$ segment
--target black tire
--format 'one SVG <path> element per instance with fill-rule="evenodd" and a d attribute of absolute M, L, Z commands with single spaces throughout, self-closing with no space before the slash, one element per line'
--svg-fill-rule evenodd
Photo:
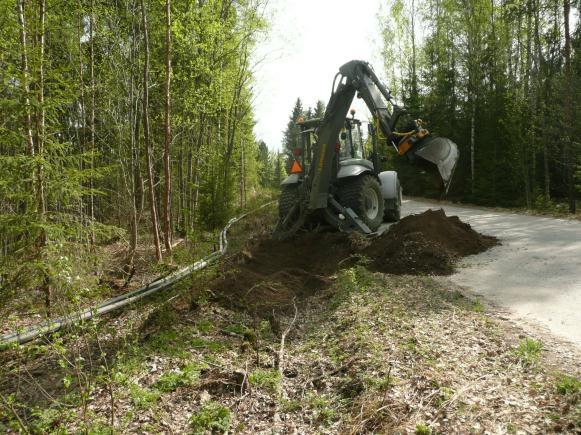
<path fill-rule="evenodd" d="M 339 201 L 343 207 L 351 208 L 370 229 L 372 231 L 376 231 L 383 221 L 384 209 L 384 203 L 379 182 L 376 178 L 370 175 L 362 175 L 364 176 L 349 178 L 345 179 L 339 189 Z"/>
<path fill-rule="evenodd" d="M 384 217 L 384 222 L 398 222 L 401 217 L 401 200 L 402 202 L 401 193 L 401 189 L 398 182 L 397 186 L 398 192 L 398 198 L 391 200 L 385 200 Z"/>
<path fill-rule="evenodd" d="M 400 220 L 401 216 L 401 204 L 397 203 L 394 207 L 387 208 L 387 205 L 384 214 L 384 221 L 387 222 L 397 222 Z"/>
<path fill-rule="evenodd" d="M 283 185 L 281 193 L 279 199 L 278 206 L 279 214 L 279 218 L 282 219 L 286 216 L 298 199 L 298 187 L 295 183 L 291 185 Z"/>

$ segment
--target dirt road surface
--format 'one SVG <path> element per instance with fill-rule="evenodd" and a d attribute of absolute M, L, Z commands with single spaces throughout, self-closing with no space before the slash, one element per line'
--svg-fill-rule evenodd
<path fill-rule="evenodd" d="M 499 306 L 509 309 L 516 319 L 531 324 L 540 324 L 552 333 L 576 344 L 581 348 L 581 222 L 554 218 L 533 216 L 474 207 L 439 204 L 408 199 L 403 202 L 402 216 L 419 213 L 429 209 L 443 208 L 447 216 L 456 215 L 482 233 L 498 237 L 503 244 L 480 254 L 468 257 L 460 264 L 458 272 L 450 277 L 453 281 Z"/>

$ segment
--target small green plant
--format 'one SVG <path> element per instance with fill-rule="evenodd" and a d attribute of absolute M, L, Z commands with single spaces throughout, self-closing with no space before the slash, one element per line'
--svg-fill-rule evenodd
<path fill-rule="evenodd" d="M 431 430 L 430 427 L 423 423 L 420 423 L 416 425 L 415 432 L 416 435 L 429 435 L 431 434 Z"/>
<path fill-rule="evenodd" d="M 517 356 L 521 362 L 525 365 L 531 365 L 535 363 L 539 360 L 543 347 L 542 341 L 529 338 L 526 339 L 521 341 L 515 351 Z"/>
<path fill-rule="evenodd" d="M 380 391 L 386 391 L 395 384 L 393 379 L 391 375 L 387 374 L 388 375 L 378 377 L 372 376 L 374 377 L 368 377 L 364 379 L 365 384 L 370 387 Z"/>
<path fill-rule="evenodd" d="M 203 333 L 207 333 L 212 331 L 214 327 L 214 326 L 211 321 L 205 320 L 200 320 L 196 325 L 197 328 L 199 332 Z"/>
<path fill-rule="evenodd" d="M 225 432 L 229 430 L 231 418 L 230 410 L 226 407 L 216 402 L 210 401 L 203 405 L 201 409 L 190 417 L 190 424 L 193 434 L 203 434 L 207 432 Z"/>
<path fill-rule="evenodd" d="M 581 381 L 575 377 L 567 375 L 561 375 L 558 380 L 556 384 L 556 388 L 558 393 L 562 395 L 572 395 L 577 394 L 581 392 Z"/>
<path fill-rule="evenodd" d="M 205 364 L 199 364 L 194 363 L 186 365 L 183 369 L 174 372 L 164 373 L 154 385 L 156 389 L 162 392 L 170 392 L 175 391 L 178 387 L 193 385 L 199 378 L 201 370 L 207 367 Z"/>
<path fill-rule="evenodd" d="M 354 266 L 340 271 L 338 275 L 338 287 L 332 302 L 333 306 L 336 307 L 346 300 L 349 294 L 356 292 L 365 292 L 373 287 L 375 280 L 374 276 L 363 264 L 358 264 Z"/>
<path fill-rule="evenodd" d="M 330 425 L 337 417 L 337 411 L 332 406 L 332 402 L 330 398 L 324 395 L 313 394 L 307 397 L 308 403 L 310 407 L 314 409 L 314 414 L 316 419 L 321 423 L 325 425 Z"/>
<path fill-rule="evenodd" d="M 280 373 L 276 370 L 272 369 L 268 370 L 259 369 L 252 372 L 249 376 L 249 381 L 251 385 L 273 392 L 276 390 L 280 382 Z"/>
<path fill-rule="evenodd" d="M 281 408 L 282 412 L 288 412 L 286 413 L 295 412 L 303 409 L 303 404 L 301 401 L 297 400 L 282 400 L 281 403 Z"/>
<path fill-rule="evenodd" d="M 159 391 L 152 391 L 148 389 L 140 387 L 138 384 L 132 383 L 129 387 L 130 396 L 133 403 L 138 409 L 150 409 L 156 402 L 159 397 Z"/>
<path fill-rule="evenodd" d="M 450 400 L 453 396 L 454 394 L 454 390 L 448 387 L 442 386 L 440 388 L 438 396 L 436 398 L 436 405 L 439 407 Z"/>
<path fill-rule="evenodd" d="M 218 352 L 224 349 L 224 345 L 220 342 L 208 340 L 200 337 L 194 337 L 191 341 L 192 347 L 197 348 L 205 348 L 212 352 Z"/>
<path fill-rule="evenodd" d="M 473 311 L 478 313 L 482 312 L 484 308 L 480 300 L 476 299 L 473 303 L 472 309 Z"/>

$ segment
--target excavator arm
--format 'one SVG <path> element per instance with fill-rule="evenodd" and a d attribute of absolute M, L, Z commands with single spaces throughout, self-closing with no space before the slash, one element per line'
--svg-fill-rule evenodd
<path fill-rule="evenodd" d="M 388 106 L 392 99 L 389 92 L 381 82 L 367 62 L 357 60 L 353 60 L 341 66 L 334 80 L 332 92 L 323 120 L 319 129 L 318 139 L 314 147 L 314 163 L 311 167 L 309 176 L 312 180 L 308 208 L 313 210 L 327 207 L 329 187 L 333 173 L 333 163 L 337 139 L 356 93 L 365 103 L 375 118 L 384 137 L 390 138 L 401 111 L 394 105 L 394 113 L 390 112 Z M 423 130 L 420 134 L 409 134 L 405 141 L 401 141 L 401 146 L 390 141 L 396 152 L 401 155 L 406 155 L 412 159 L 417 158 L 424 159 L 437 165 L 446 188 L 449 186 L 458 157 L 458 151 L 456 145 L 447 139 L 427 136 L 427 131 Z"/>
<path fill-rule="evenodd" d="M 355 95 L 363 99 L 377 122 L 377 127 L 399 154 L 408 156 L 411 160 L 418 158 L 429 161 L 437 165 L 447 189 L 458 158 L 458 151 L 456 145 L 448 139 L 430 137 L 428 132 L 419 125 L 417 129 L 401 136 L 397 141 L 390 140 L 399 133 L 393 131 L 401 111 L 392 101 L 390 93 L 381 82 L 367 62 L 354 60 L 342 65 L 334 79 L 331 96 L 324 115 L 317 129 L 317 139 L 313 146 L 311 163 L 307 173 L 301 175 L 295 203 L 280 219 L 274 234 L 281 239 L 297 231 L 305 221 L 307 215 L 316 210 L 326 209 L 329 204 L 343 215 L 347 214 L 349 219 L 354 222 L 359 218 L 352 211 L 341 206 L 331 194 L 331 186 L 337 173 L 340 146 L 339 137 Z M 358 221 L 357 226 L 365 232 L 371 232 Z M 393 114 L 388 107 L 388 102 L 393 108 Z"/>

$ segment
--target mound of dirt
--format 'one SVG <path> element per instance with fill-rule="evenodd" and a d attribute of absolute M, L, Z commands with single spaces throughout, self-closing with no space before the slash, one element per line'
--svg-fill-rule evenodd
<path fill-rule="evenodd" d="M 428 210 L 420 214 L 407 216 L 398 223 L 390 227 L 389 231 L 377 240 L 365 251 L 365 255 L 371 259 L 373 268 L 377 271 L 395 274 L 431 274 L 444 275 L 453 273 L 455 261 L 461 257 L 482 252 L 499 243 L 495 237 L 483 235 L 473 230 L 469 224 L 463 222 L 456 216 L 447 217 L 442 209 L 437 210 Z"/>
<path fill-rule="evenodd" d="M 326 286 L 338 270 L 356 264 L 357 258 L 366 257 L 370 262 L 367 267 L 374 271 L 395 274 L 429 274 L 444 275 L 453 273 L 455 261 L 463 256 L 479 253 L 499 243 L 496 238 L 479 234 L 456 216 L 447 217 L 443 210 L 429 210 L 421 214 L 407 216 L 377 239 L 361 243 L 361 238 L 336 232 L 328 233 L 303 233 L 289 240 L 277 241 L 267 238 L 249 240 L 241 252 L 232 256 L 222 264 L 219 277 L 211 284 L 211 289 L 218 299 L 229 305 L 267 315 L 275 309 L 291 306 L 294 298 L 303 298 Z"/>

